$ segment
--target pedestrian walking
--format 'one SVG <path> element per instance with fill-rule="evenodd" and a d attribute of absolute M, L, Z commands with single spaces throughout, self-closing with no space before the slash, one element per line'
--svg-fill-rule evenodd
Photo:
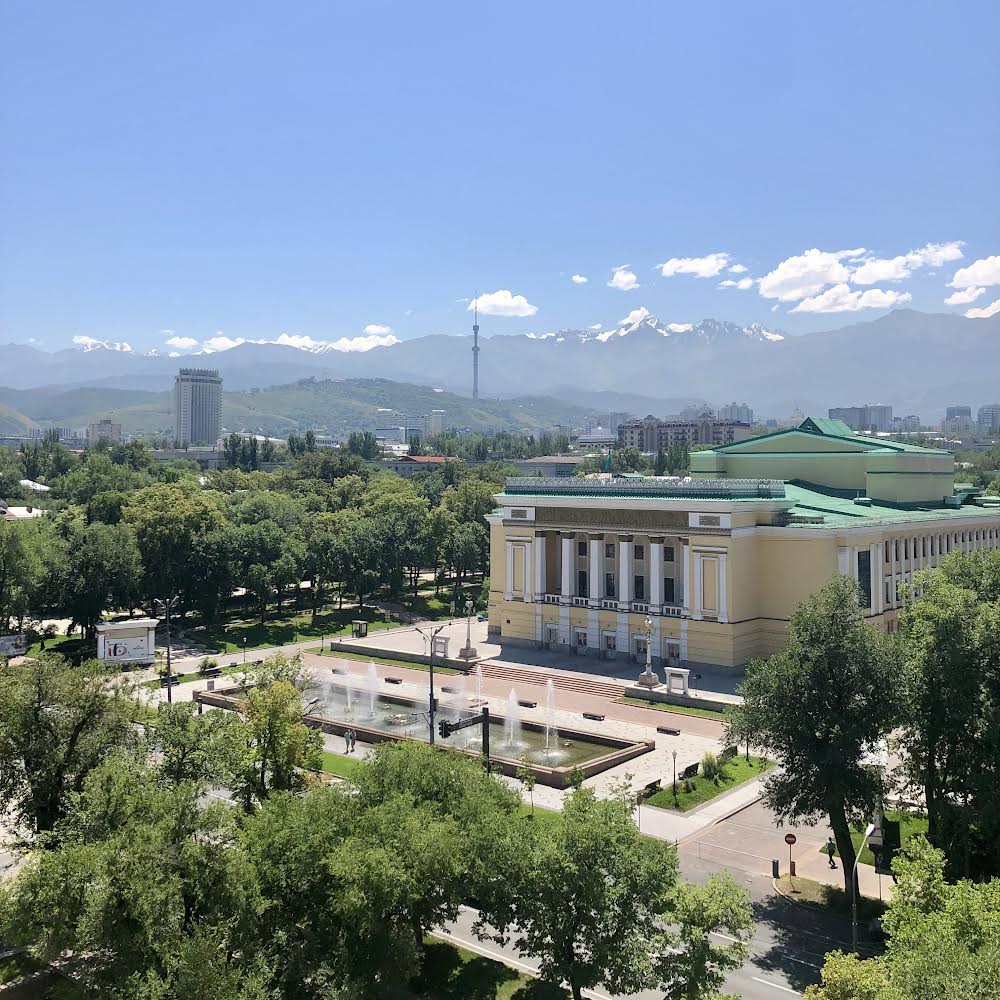
<path fill-rule="evenodd" d="M 351 740 L 350 739 L 351 735 L 351 731 L 347 730 L 344 734 L 345 744 L 345 753 L 350 753 Z"/>
<path fill-rule="evenodd" d="M 833 838 L 830 837 L 826 846 L 826 853 L 828 854 L 829 866 L 832 870 L 837 868 L 834 858 L 837 849 Z"/>
<path fill-rule="evenodd" d="M 356 736 L 356 732 L 352 730 L 351 733 L 351 751 L 352 753 L 356 752 L 356 744 L 357 740 Z"/>

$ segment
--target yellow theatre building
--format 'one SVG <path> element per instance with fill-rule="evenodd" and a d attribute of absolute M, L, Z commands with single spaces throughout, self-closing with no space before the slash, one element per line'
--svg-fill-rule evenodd
<path fill-rule="evenodd" d="M 703 665 L 739 667 L 752 657 L 770 655 L 783 645 L 794 607 L 837 574 L 851 575 L 860 585 L 867 616 L 891 630 L 901 603 L 900 584 L 952 552 L 996 548 L 1000 542 L 1000 500 L 955 489 L 953 456 L 948 452 L 856 435 L 843 422 L 809 418 L 799 427 L 691 454 L 690 478 L 598 475 L 584 478 L 514 478 L 507 481 L 491 521 L 490 635 L 502 642 L 592 656 L 644 660 L 649 634 L 654 664 L 687 667 Z"/>

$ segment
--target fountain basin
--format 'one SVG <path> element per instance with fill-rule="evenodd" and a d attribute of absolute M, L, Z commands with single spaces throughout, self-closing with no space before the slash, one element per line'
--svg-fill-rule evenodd
<path fill-rule="evenodd" d="M 494 770 L 512 776 L 525 766 L 538 783 L 557 788 L 569 787 L 574 771 L 579 770 L 586 779 L 655 749 L 655 740 L 629 740 L 573 728 L 559 727 L 557 740 L 548 733 L 550 750 L 546 751 L 547 725 L 529 720 L 519 719 L 519 746 L 504 746 L 505 735 L 510 731 L 509 721 L 502 716 L 494 716 L 490 726 L 491 764 Z M 352 716 L 345 713 L 347 698 L 324 697 L 322 705 L 302 719 L 306 725 L 338 736 L 351 729 L 362 742 L 377 743 L 388 741 L 428 740 L 427 705 L 402 696 L 379 692 L 379 710 L 374 718 L 368 717 L 367 690 L 363 687 L 352 687 Z M 445 740 L 436 737 L 435 745 L 443 749 L 452 748 L 476 757 L 481 757 L 480 727 L 470 727 Z M 235 710 L 243 689 L 235 685 L 221 690 L 193 692 L 195 700 L 202 704 L 229 710 Z M 441 703 L 435 718 L 467 718 L 476 712 Z M 327 685 L 320 685 L 326 696 Z"/>

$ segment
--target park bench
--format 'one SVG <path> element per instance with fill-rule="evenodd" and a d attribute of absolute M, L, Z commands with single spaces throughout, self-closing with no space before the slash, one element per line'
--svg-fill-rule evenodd
<path fill-rule="evenodd" d="M 645 785 L 642 794 L 643 798 L 647 799 L 661 790 L 661 779 L 655 779 Z"/>
<path fill-rule="evenodd" d="M 695 762 L 684 769 L 681 774 L 682 780 L 687 780 L 697 776 L 699 768 L 699 763 Z"/>
<path fill-rule="evenodd" d="M 394 685 L 398 685 L 402 684 L 402 678 L 396 677 L 388 677 L 388 676 L 384 678 L 385 683 Z M 446 691 L 449 689 L 445 689 Z"/>
<path fill-rule="evenodd" d="M 219 678 L 222 674 L 222 667 L 217 665 L 215 666 L 209 667 L 201 671 L 202 676 L 208 678 Z"/>
<path fill-rule="evenodd" d="M 518 700 L 518 705 L 521 707 L 532 709 L 537 707 L 537 701 L 522 700 Z"/>
<path fill-rule="evenodd" d="M 736 757 L 738 753 L 738 748 L 732 746 L 724 748 L 724 749 L 720 756 L 720 763 L 724 764 Z"/>
<path fill-rule="evenodd" d="M 674 736 L 678 736 L 682 733 L 678 728 L 666 726 L 657 726 L 657 732 L 662 734 Z"/>
<path fill-rule="evenodd" d="M 177 685 L 179 683 L 179 679 L 176 675 L 167 676 L 165 675 L 160 677 L 160 687 L 165 688 Z"/>
<path fill-rule="evenodd" d="M 588 712 L 583 712 L 582 714 L 585 719 L 593 721 L 597 721 L 601 722 L 605 721 L 605 715 L 596 713 Z"/>

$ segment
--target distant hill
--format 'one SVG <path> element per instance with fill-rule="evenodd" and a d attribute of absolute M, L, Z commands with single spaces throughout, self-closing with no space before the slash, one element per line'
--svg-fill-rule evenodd
<path fill-rule="evenodd" d="M 747 401 L 761 414 L 786 415 L 796 405 L 806 412 L 822 413 L 830 406 L 870 402 L 889 402 L 899 414 L 916 413 L 926 421 L 940 419 L 947 404 L 964 403 L 974 406 L 997 401 L 1000 370 L 1000 313 L 985 320 L 899 309 L 873 320 L 801 336 L 787 336 L 775 329 L 708 319 L 696 324 L 663 323 L 649 314 L 609 331 L 567 330 L 531 336 L 482 336 L 479 385 L 492 397 L 534 396 L 563 398 L 573 407 L 673 413 L 679 400 L 696 399 L 719 405 L 732 400 Z M 89 350 L 40 351 L 24 345 L 0 345 L 0 382 L 15 389 L 49 386 L 168 391 L 181 364 L 219 368 L 228 391 L 289 384 L 311 377 L 321 380 L 386 379 L 468 393 L 471 380 L 471 337 L 434 334 L 360 352 L 317 351 L 267 343 L 244 343 L 227 351 L 179 358 L 137 353 L 125 344 L 98 345 Z M 606 406 L 616 395 L 621 401 L 651 398 L 654 405 Z M 496 420 L 483 403 L 478 410 L 482 419 Z M 608 394 L 598 407 L 591 402 L 600 393 Z M 254 404 L 246 413 L 247 421 L 259 412 Z M 276 408 L 268 414 L 296 419 Z M 470 415 L 464 422 L 473 425 L 479 418 Z M 401 408 L 425 404 L 396 403 Z M 157 419 L 151 411 L 141 419 Z"/>
<path fill-rule="evenodd" d="M 331 434 L 400 424 L 404 417 L 417 425 L 433 409 L 443 409 L 445 427 L 467 427 L 477 430 L 497 429 L 531 431 L 579 428 L 593 410 L 542 396 L 527 396 L 506 400 L 476 400 L 423 386 L 378 379 L 320 380 L 309 378 L 291 384 L 223 394 L 223 426 L 228 430 L 249 430 L 276 437 L 311 428 Z M 0 427 L 7 412 L 13 429 L 18 421 L 28 426 L 35 422 L 79 427 L 104 418 L 121 423 L 126 434 L 141 435 L 173 434 L 172 393 L 135 390 L 80 388 L 65 390 L 48 388 L 23 390 L 0 389 Z"/>

